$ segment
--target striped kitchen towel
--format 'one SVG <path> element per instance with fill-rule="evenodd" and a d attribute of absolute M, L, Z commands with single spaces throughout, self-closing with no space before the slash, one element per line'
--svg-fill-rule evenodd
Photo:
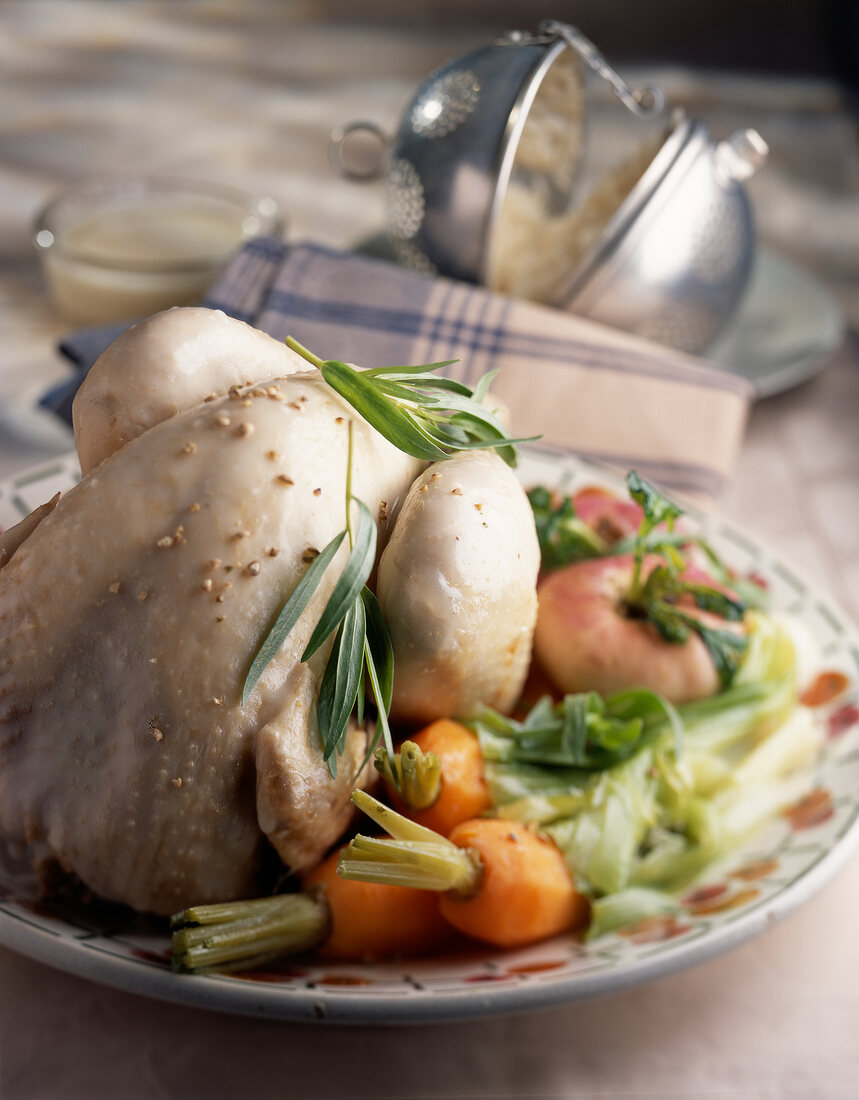
<path fill-rule="evenodd" d="M 516 436 L 541 435 L 544 443 L 623 470 L 633 467 L 663 486 L 704 503 L 716 499 L 731 477 L 753 391 L 742 378 L 693 358 L 554 309 L 499 295 L 484 288 L 410 271 L 365 255 L 335 251 L 310 244 L 288 245 L 271 239 L 249 243 L 233 260 L 208 295 L 206 304 L 223 310 L 281 339 L 290 334 L 324 358 L 341 359 L 364 367 L 457 360 L 447 373 L 472 386 L 485 371 L 500 369 L 492 389 L 511 409 L 512 429 Z M 73 338 L 64 342 L 68 354 L 75 352 Z"/>
<path fill-rule="evenodd" d="M 288 246 L 267 241 L 248 245 L 209 293 L 208 302 L 282 339 L 290 334 L 322 356 L 370 366 L 459 360 L 448 373 L 472 386 L 486 370 L 500 369 L 492 388 L 509 406 L 516 436 L 542 435 L 544 442 L 611 466 L 636 469 L 666 487 L 700 499 L 718 497 L 730 478 L 741 441 L 752 390 L 744 379 L 691 357 L 547 307 L 499 295 L 484 288 L 409 271 L 360 254 L 337 252 L 311 245 Z"/>

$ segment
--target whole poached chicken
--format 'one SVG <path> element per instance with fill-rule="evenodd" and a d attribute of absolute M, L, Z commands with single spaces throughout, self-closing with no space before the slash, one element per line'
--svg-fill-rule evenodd
<path fill-rule="evenodd" d="M 348 430 L 352 422 L 352 491 L 378 519 L 380 547 L 389 539 L 388 521 L 426 465 L 394 448 L 284 345 L 210 310 L 173 310 L 135 326 L 94 367 L 76 406 L 76 433 L 87 476 L 57 504 L 5 535 L 7 562 L 0 571 L 0 833 L 27 846 L 33 862 L 55 862 L 105 898 L 158 914 L 253 894 L 266 837 L 288 868 L 300 871 L 317 863 L 349 824 L 351 789 L 366 779 L 367 732 L 352 726 L 334 777 L 322 757 L 315 708 L 332 638 L 305 664 L 301 654 L 349 553 L 344 543 L 294 629 L 242 706 L 242 686 L 251 662 L 280 608 L 314 557 L 345 525 Z M 512 704 L 524 678 L 536 611 L 537 545 L 526 500 L 512 473 L 493 453 L 467 455 L 462 470 L 447 469 L 443 532 L 409 519 L 415 506 L 401 509 L 391 544 L 397 583 L 384 599 L 405 671 L 397 683 L 395 713 L 423 718 L 466 712 L 481 702 Z M 487 476 L 494 505 L 478 520 L 469 479 Z M 485 672 L 475 688 L 452 677 L 464 654 Z M 499 632 L 506 630 L 517 661 L 498 662 Z M 408 677 L 418 652 L 422 661 L 412 699 Z M 458 537 L 450 510 L 459 506 L 463 521 Z M 519 522 L 495 522 L 512 510 Z M 432 614 L 415 615 L 423 599 Z M 437 702 L 428 686 L 437 677 Z"/>

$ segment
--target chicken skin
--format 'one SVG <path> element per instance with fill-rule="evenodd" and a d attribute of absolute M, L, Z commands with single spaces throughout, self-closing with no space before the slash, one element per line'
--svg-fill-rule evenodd
<path fill-rule="evenodd" d="M 344 545 L 287 642 L 269 665 L 243 708 L 240 697 L 247 670 L 274 617 L 313 557 L 344 526 L 348 419 L 354 422 L 352 490 L 378 516 L 406 490 L 422 465 L 383 440 L 312 371 L 203 404 L 164 421 L 118 451 L 65 496 L 15 551 L 0 577 L 0 832 L 30 846 L 34 858 L 53 858 L 104 897 L 164 915 L 196 903 L 247 896 L 253 889 L 262 838 L 267 835 L 285 863 L 296 871 L 315 864 L 345 828 L 350 814 L 349 796 L 367 743 L 363 731 L 353 730 L 335 779 L 322 759 L 315 705 L 329 645 L 304 664 L 298 660 L 348 553 Z"/>

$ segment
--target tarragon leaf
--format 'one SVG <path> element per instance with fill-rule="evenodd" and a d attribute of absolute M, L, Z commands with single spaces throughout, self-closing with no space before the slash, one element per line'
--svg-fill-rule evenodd
<path fill-rule="evenodd" d="M 681 644 L 688 640 L 691 623 L 695 620 L 680 613 L 674 606 L 663 601 L 654 599 L 649 602 L 646 607 L 647 617 L 665 641 L 675 644 Z"/>
<path fill-rule="evenodd" d="M 447 457 L 446 452 L 428 438 L 427 434 L 416 422 L 414 415 L 390 400 L 363 374 L 342 363 L 331 361 L 322 364 L 320 369 L 325 381 L 351 405 L 378 431 L 399 449 L 413 457 L 429 461 L 436 461 Z"/>
<path fill-rule="evenodd" d="M 428 373 L 439 364 L 410 368 L 378 368 L 363 372 L 336 360 L 323 362 L 307 354 L 311 361 L 317 363 L 324 379 L 378 431 L 397 447 L 412 456 L 429 461 L 440 460 L 459 450 L 476 448 L 497 450 L 507 463 L 515 466 L 516 458 L 513 443 L 504 427 L 492 411 L 483 406 L 466 386 L 454 380 L 429 377 Z M 306 351 L 293 341 L 287 342 L 296 350 Z M 451 425 L 452 434 L 446 433 L 441 425 Z M 462 431 L 466 433 L 465 441 L 459 437 Z"/>
<path fill-rule="evenodd" d="M 367 369 L 361 373 L 365 376 L 376 377 L 393 376 L 407 378 L 417 375 L 426 374 L 456 364 L 459 360 L 454 359 L 427 364 L 415 365 L 402 365 Z"/>
<path fill-rule="evenodd" d="M 380 738 L 382 737 L 390 766 L 394 767 L 394 753 L 393 740 L 388 719 L 387 708 L 379 705 L 378 710 L 378 721 L 375 738 L 369 747 L 365 763 L 372 755 Z M 366 672 L 374 697 L 378 701 L 384 698 L 385 690 L 377 669 L 369 638 L 365 638 L 364 649 L 364 659 L 366 667 Z"/>
<path fill-rule="evenodd" d="M 301 657 L 302 661 L 308 661 L 342 620 L 360 594 L 372 570 L 375 558 L 377 532 L 375 524 L 368 510 L 361 500 L 354 499 L 359 511 L 359 524 L 350 556 Z"/>
<path fill-rule="evenodd" d="M 487 372 L 480 378 L 473 392 L 474 400 L 482 404 L 487 395 L 492 382 L 499 373 L 498 368 Z"/>
<path fill-rule="evenodd" d="M 296 624 L 321 580 L 322 576 L 334 557 L 346 535 L 345 529 L 332 539 L 313 561 L 282 608 L 271 630 L 264 640 L 248 671 L 243 688 L 242 697 L 242 706 L 246 703 L 252 691 L 266 667 L 274 657 Z"/>
<path fill-rule="evenodd" d="M 369 588 L 364 587 L 361 594 L 366 614 L 367 628 L 367 641 L 376 669 L 381 696 L 376 702 L 388 712 L 391 706 L 394 678 L 394 655 L 392 641 L 378 599 Z"/>
<path fill-rule="evenodd" d="M 443 394 L 448 391 L 471 399 L 472 392 L 466 385 L 454 379 L 430 375 L 423 378 L 417 383 L 407 376 L 397 375 L 389 378 L 377 379 L 377 383 L 384 392 L 394 394 L 396 387 L 396 392 L 405 391 L 409 400 L 421 403 L 425 401 L 438 403 L 444 400 Z M 436 396 L 437 391 L 443 396 Z"/>
<path fill-rule="evenodd" d="M 341 623 L 321 683 L 317 712 L 324 759 L 328 762 L 332 774 L 336 774 L 336 754 L 342 750 L 349 718 L 357 699 L 362 677 L 364 640 L 366 635 L 366 621 L 363 601 L 359 596 L 354 598 Z"/>
<path fill-rule="evenodd" d="M 570 762 L 573 766 L 582 766 L 586 760 L 585 750 L 588 733 L 587 717 L 591 698 L 589 694 L 578 695 L 566 695 L 563 701 L 563 726 L 561 736 L 561 749 L 568 755 Z"/>
<path fill-rule="evenodd" d="M 669 725 L 674 729 L 679 742 L 681 723 L 674 708 L 655 693 L 643 689 L 621 693 L 604 699 L 595 692 L 568 694 L 560 703 L 555 703 L 547 696 L 539 700 L 521 723 L 485 707 L 469 723 L 477 732 L 485 758 L 511 765 L 538 766 L 582 772 L 602 771 L 633 756 Z"/>

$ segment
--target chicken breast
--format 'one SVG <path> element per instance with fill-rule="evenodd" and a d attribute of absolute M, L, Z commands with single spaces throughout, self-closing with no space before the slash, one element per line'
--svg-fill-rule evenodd
<path fill-rule="evenodd" d="M 528 499 L 511 469 L 492 451 L 470 451 L 427 467 L 408 492 L 380 562 L 377 594 L 393 640 L 396 672 L 391 716 L 417 724 L 445 716 L 466 716 L 482 703 L 507 712 L 518 698 L 528 669 L 537 610 L 536 583 L 540 554 Z"/>
<path fill-rule="evenodd" d="M 136 323 L 119 336 L 94 363 L 77 394 L 73 409 L 76 448 L 84 475 L 97 466 L 105 458 L 158 423 L 204 401 L 210 395 L 226 395 L 229 388 L 283 377 L 308 368 L 306 361 L 282 343 L 223 312 L 199 307 L 175 307 Z"/>
<path fill-rule="evenodd" d="M 315 863 L 343 831 L 350 811 L 348 798 L 366 743 L 361 731 L 353 731 L 335 780 L 321 757 L 315 707 L 328 646 L 303 665 L 298 659 L 346 557 L 344 546 L 294 631 L 242 707 L 241 689 L 252 659 L 275 616 L 315 553 L 344 527 L 347 421 L 354 421 L 353 491 L 375 515 L 385 515 L 422 466 L 384 441 L 311 371 L 207 403 L 166 419 L 104 461 L 43 518 L 0 573 L 0 832 L 29 846 L 34 858 L 53 858 L 104 897 L 157 913 L 251 894 L 263 837 L 267 835 L 287 865 L 299 870 Z"/>

